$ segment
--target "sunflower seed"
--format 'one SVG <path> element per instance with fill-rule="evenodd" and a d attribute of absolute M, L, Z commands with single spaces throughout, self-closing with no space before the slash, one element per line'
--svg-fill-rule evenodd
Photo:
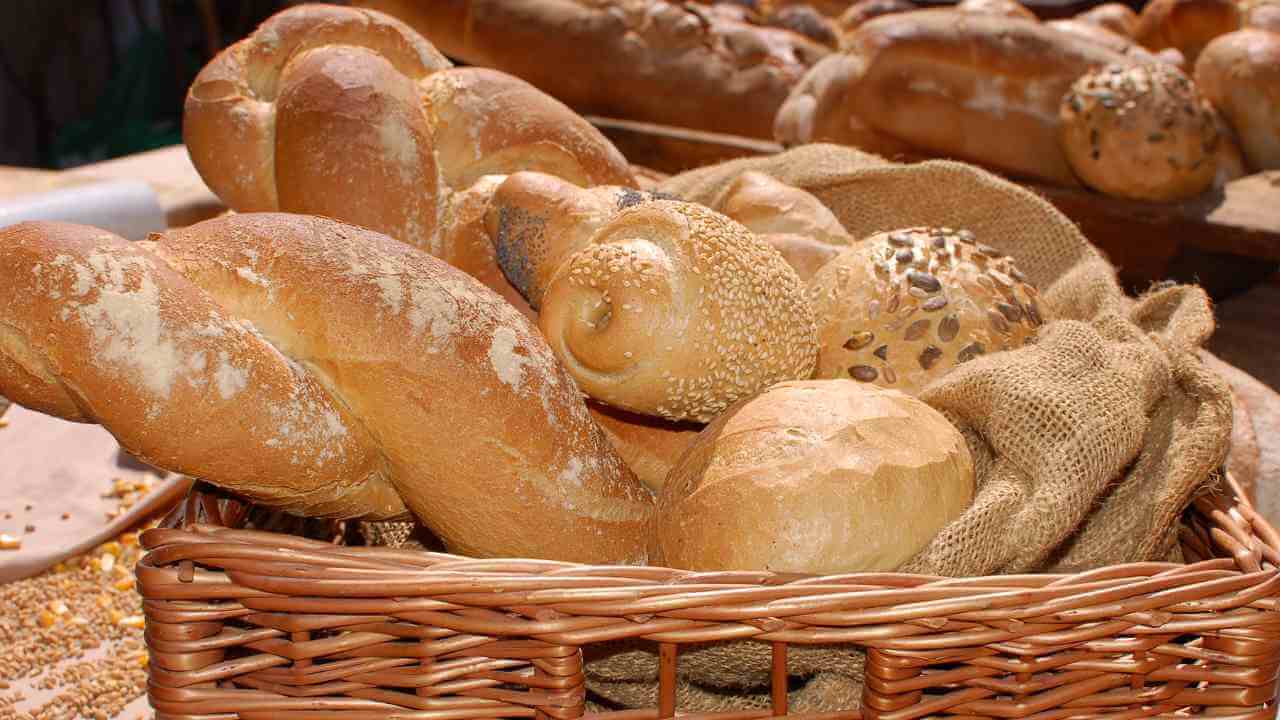
<path fill-rule="evenodd" d="M 952 314 L 944 317 L 939 324 L 937 333 L 940 340 L 944 342 L 950 342 L 955 338 L 959 330 L 959 322 L 956 315 Z"/>
<path fill-rule="evenodd" d="M 854 332 L 852 335 L 842 346 L 848 350 L 858 350 L 870 344 L 874 339 L 874 333 L 865 330 Z"/>
<path fill-rule="evenodd" d="M 877 379 L 878 373 L 876 369 L 870 366 L 864 365 L 857 365 L 849 368 L 848 373 L 852 378 L 861 382 L 871 382 Z"/>
<path fill-rule="evenodd" d="M 973 359 L 978 356 L 985 354 L 985 349 L 981 343 L 977 342 L 973 342 L 960 350 L 957 357 L 957 363 L 963 363 Z"/>
<path fill-rule="evenodd" d="M 1007 303 L 997 303 L 996 307 L 1003 316 L 1007 320 L 1011 323 L 1017 323 L 1023 318 L 1023 312 L 1018 306 Z"/>
<path fill-rule="evenodd" d="M 928 370 L 941 358 L 943 354 L 941 350 L 935 346 L 929 345 L 923 349 L 918 357 L 918 362 L 923 369 Z"/>
<path fill-rule="evenodd" d="M 888 345 L 880 345 L 872 354 L 882 360 L 887 361 Z"/>
<path fill-rule="evenodd" d="M 935 293 L 941 291 L 941 283 L 937 278 L 929 274 L 919 272 L 912 270 L 907 273 L 908 280 L 912 286 L 917 287 L 929 293 Z"/>
<path fill-rule="evenodd" d="M 898 250 L 895 256 L 896 261 L 904 264 L 912 262 L 915 256 L 912 250 L 908 249 Z"/>
<path fill-rule="evenodd" d="M 927 312 L 932 312 L 945 308 L 948 302 L 947 298 L 943 296 L 935 296 L 926 301 L 921 307 Z"/>
<path fill-rule="evenodd" d="M 991 325 L 1000 333 L 1007 334 L 1010 329 L 1009 324 L 1003 315 L 993 309 L 988 309 L 987 315 Z"/>

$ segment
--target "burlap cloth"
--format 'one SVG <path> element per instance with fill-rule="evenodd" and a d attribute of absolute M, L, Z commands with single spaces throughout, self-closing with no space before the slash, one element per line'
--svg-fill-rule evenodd
<path fill-rule="evenodd" d="M 813 193 L 833 211 L 854 237 L 910 226 L 928 225 L 970 229 L 983 242 L 1009 254 L 1040 292 L 1047 322 L 1031 345 L 1012 352 L 989 354 L 958 367 L 925 390 L 921 398 L 946 415 L 963 433 L 975 460 L 979 485 L 973 506 L 938 535 L 903 571 L 952 576 L 1075 570 L 1119 563 L 1180 557 L 1176 542 L 1178 517 L 1194 495 L 1212 487 L 1227 453 L 1232 423 L 1231 399 L 1225 381 L 1203 366 L 1196 352 L 1214 330 L 1213 313 L 1207 296 L 1196 286 L 1160 286 L 1134 300 L 1123 295 L 1113 268 L 1067 218 L 1034 194 L 977 168 L 944 160 L 901 166 L 845 147 L 809 144 L 769 158 L 732 161 L 669 178 L 659 190 L 714 207 L 739 173 L 755 169 Z M 739 641 L 681 648 L 678 707 L 688 712 L 767 706 L 770 651 L 762 642 Z M 798 712 L 857 708 L 863 656 L 856 646 L 791 648 L 792 706 Z M 657 704 L 658 661 L 652 644 L 627 642 L 586 647 L 588 687 L 605 706 L 651 707 Z"/>

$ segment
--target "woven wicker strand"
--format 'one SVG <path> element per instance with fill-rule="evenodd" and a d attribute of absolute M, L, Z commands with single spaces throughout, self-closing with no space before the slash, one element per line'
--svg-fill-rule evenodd
<path fill-rule="evenodd" d="M 188 499 L 185 517 L 199 523 L 149 531 L 142 539 L 148 551 L 138 568 L 151 654 L 150 698 L 161 720 L 420 718 L 594 718 L 613 720 L 674 717 L 680 646 L 717 640 L 752 639 L 772 643 L 772 709 L 680 716 L 724 720 L 783 716 L 810 720 L 948 718 L 1178 718 L 1204 716 L 1265 720 L 1275 717 L 1280 653 L 1280 535 L 1256 513 L 1229 478 L 1221 495 L 1198 498 L 1187 514 L 1181 544 L 1188 564 L 1142 562 L 1067 575 L 1025 575 L 954 579 L 887 573 L 813 577 L 755 572 L 698 573 L 662 568 L 594 567 L 538 560 L 476 560 L 439 553 L 339 545 L 274 533 L 226 528 L 249 515 L 243 505 L 198 495 Z M 835 713 L 787 715 L 787 646 L 854 642 L 868 650 L 861 708 Z M 658 708 L 587 715 L 582 646 L 622 637 L 657 642 L 660 660 Z"/>

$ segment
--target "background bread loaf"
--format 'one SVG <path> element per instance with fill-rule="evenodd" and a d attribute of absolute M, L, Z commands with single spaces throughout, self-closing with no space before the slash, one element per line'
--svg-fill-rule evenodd
<path fill-rule="evenodd" d="M 842 33 L 850 33 L 866 22 L 882 15 L 906 12 L 918 9 L 916 5 L 908 0 L 859 0 L 847 8 L 839 17 L 837 22 Z"/>
<path fill-rule="evenodd" d="M 75 421 L 101 423 L 132 453 L 150 464 L 207 480 L 260 502 L 300 514 L 379 519 L 414 514 L 453 551 L 476 556 L 525 556 L 589 562 L 642 562 L 653 496 L 630 474 L 591 419 L 575 386 L 529 321 L 481 283 L 434 257 L 377 233 L 322 218 L 277 214 L 236 214 L 165 233 L 139 245 L 83 225 L 26 224 L 0 230 L 0 317 L 0 393 L 32 409 Z"/>
<path fill-rule="evenodd" d="M 626 0 L 604 3 L 587 0 L 357 0 L 359 5 L 388 12 L 407 22 L 451 56 L 474 65 L 494 68 L 520 77 L 582 112 L 757 137 L 769 137 L 775 112 L 804 72 L 829 51 L 826 47 L 793 32 L 734 21 L 695 3 L 676 3 L 663 0 Z M 623 183 L 597 180 L 594 184 Z"/>
<path fill-rule="evenodd" d="M 1200 52 L 1214 38 L 1241 28 L 1242 15 L 1234 0 L 1152 0 L 1144 6 L 1134 33 L 1135 40 L 1154 51 L 1170 48 L 1177 49 L 1184 57 L 1189 67 L 1194 67 Z"/>
<path fill-rule="evenodd" d="M 1257 29 L 1247 29 L 1227 34 L 1212 41 L 1195 65 L 1195 79 L 1202 92 L 1218 109 L 1235 132 L 1249 167 L 1255 170 L 1280 169 L 1280 34 Z"/>
<path fill-rule="evenodd" d="M 1075 19 L 1079 21 L 1095 25 L 1124 36 L 1131 37 L 1135 34 L 1138 23 L 1138 16 L 1129 6 L 1115 2 L 1108 2 L 1094 7 L 1077 15 Z"/>
<path fill-rule="evenodd" d="M 483 176 L 527 169 L 557 174 L 579 184 L 634 184 L 624 157 L 593 127 L 560 103 L 515 77 L 488 69 L 454 68 L 430 43 L 398 20 L 377 12 L 325 5 L 302 5 L 276 14 L 245 39 L 224 50 L 202 70 L 187 93 L 183 134 L 194 165 L 206 183 L 233 209 L 240 212 L 279 210 L 328 216 L 370 228 L 488 276 L 491 257 L 469 257 L 475 246 L 450 247 L 454 192 L 464 192 Z"/>
<path fill-rule="evenodd" d="M 675 468 L 661 494 L 656 519 L 656 554 L 670 566 L 702 571 L 759 569 L 778 572 L 833 573 L 894 570 L 924 548 L 947 523 L 959 517 L 974 497 L 974 464 L 962 436 L 942 415 L 920 401 L 894 391 L 843 380 L 783 382 L 727 410 L 700 434 Z"/>
<path fill-rule="evenodd" d="M 831 211 L 812 195 L 805 191 L 783 183 L 764 173 L 749 171 L 738 177 L 714 207 L 758 235 L 783 234 L 800 235 L 830 245 L 848 245 L 853 241 Z"/>

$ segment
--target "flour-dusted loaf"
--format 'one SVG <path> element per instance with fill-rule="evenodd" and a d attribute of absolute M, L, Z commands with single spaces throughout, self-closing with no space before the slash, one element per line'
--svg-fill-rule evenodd
<path fill-rule="evenodd" d="M 470 64 L 497 69 L 524 79 L 581 112 L 756 137 L 769 137 L 776 110 L 807 69 L 829 52 L 828 48 L 792 31 L 735 21 L 702 5 L 661 0 L 440 0 L 358 0 L 359 5 L 391 13 L 415 28 L 447 54 Z"/>
<path fill-rule="evenodd" d="M 1133 35 L 1136 40 L 1153 51 L 1171 48 L 1178 50 L 1186 60 L 1190 68 L 1194 66 L 1201 51 L 1216 37 L 1240 29 L 1242 22 L 1242 14 L 1235 0 L 1151 0 L 1143 8 Z"/>
<path fill-rule="evenodd" d="M 958 517 L 971 503 L 975 486 L 974 466 L 963 437 L 941 414 L 920 401 L 898 392 L 841 379 L 781 383 L 728 409 L 700 434 L 672 472 L 658 500 L 654 554 L 673 567 L 703 571 L 751 569 L 824 574 L 866 571 L 892 571 L 914 556 L 950 521 Z"/>
<path fill-rule="evenodd" d="M 946 228 L 912 228 L 877 234 L 855 244 L 821 269 L 809 282 L 809 296 L 817 317 L 820 350 L 816 378 L 843 378 L 896 389 L 913 395 L 954 366 L 988 353 L 1020 347 L 1032 338 L 1044 319 L 1036 288 L 1028 284 L 1009 256 L 984 244 L 971 231 Z"/>
<path fill-rule="evenodd" d="M 154 466 L 201 478 L 266 504 L 298 514 L 380 519 L 413 513 L 455 552 L 478 556 L 523 556 L 589 562 L 642 562 L 653 497 L 623 465 L 589 415 L 577 389 L 534 328 L 519 312 L 473 278 L 422 251 L 365 229 L 321 218 L 280 214 L 237 214 L 153 236 L 150 242 L 133 244 L 92 227 L 47 223 L 25 224 L 0 230 L 0 318 L 0 393 L 29 408 L 67 419 L 102 424 L 133 454 Z"/>
<path fill-rule="evenodd" d="M 671 420 L 709 421 L 731 403 L 779 381 L 806 378 L 812 374 L 817 350 L 813 315 L 799 277 L 774 249 L 736 222 L 698 204 L 653 199 L 621 211 L 593 235 L 590 244 L 560 266 L 543 297 L 538 324 L 557 356 L 587 395 L 618 408 Z"/>
<path fill-rule="evenodd" d="M 469 257 L 470 247 L 451 246 L 455 193 L 465 192 L 483 176 L 529 169 L 555 174 L 579 184 L 634 184 L 625 159 L 596 129 L 559 102 L 520 79 L 490 69 L 453 67 L 433 46 L 405 24 L 383 13 L 326 5 L 302 5 L 275 14 L 248 37 L 224 50 L 201 71 L 189 89 L 184 110 L 184 138 L 193 162 L 205 182 L 230 207 L 241 212 L 279 210 L 328 216 L 373 229 L 473 271 L 491 257 Z"/>
<path fill-rule="evenodd" d="M 880 16 L 846 37 L 844 50 L 818 63 L 795 89 L 777 115 L 776 139 L 789 146 L 822 140 L 855 145 L 880 154 L 889 154 L 880 139 L 886 137 L 928 154 L 975 162 L 1016 175 L 1070 186 L 1079 184 L 1060 146 L 1059 101 L 1073 82 L 1088 70 L 1110 64 L 1131 62 L 1124 55 L 1029 20 L 943 10 L 929 10 Z"/>
<path fill-rule="evenodd" d="M 1177 201 L 1196 196 L 1210 187 L 1217 172 L 1218 145 L 1228 141 L 1220 137 L 1213 109 L 1186 75 L 1168 64 L 1158 62 L 1127 66 L 1114 65 L 1084 74 L 1063 98 L 1060 111 L 1063 125 L 1062 145 L 1074 171 L 1087 185 L 1113 196 L 1161 202 Z"/>
<path fill-rule="evenodd" d="M 1223 115 L 1238 139 L 1248 166 L 1254 170 L 1280 169 L 1280 34 L 1259 29 L 1245 29 L 1219 37 L 1207 46 L 1195 66 L 1195 80 L 1203 93 Z"/>

